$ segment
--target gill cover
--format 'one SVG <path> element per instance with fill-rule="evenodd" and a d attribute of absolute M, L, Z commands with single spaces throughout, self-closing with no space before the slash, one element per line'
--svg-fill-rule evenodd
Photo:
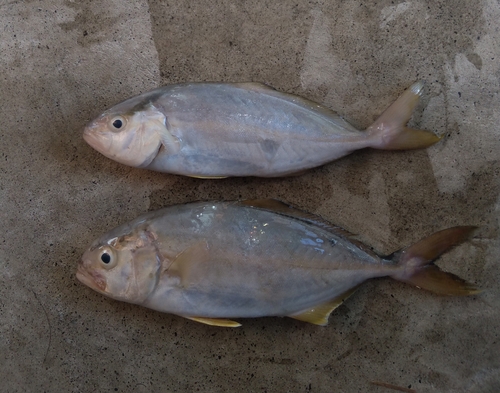
<path fill-rule="evenodd" d="M 97 291 L 115 299 L 132 303 L 140 304 L 155 290 L 162 261 L 156 243 L 156 235 L 144 228 L 138 230 L 134 233 L 112 238 L 95 247 L 91 247 L 84 255 L 78 269 L 80 281 Z M 99 277 L 100 281 L 96 282 L 95 277 Z"/>
<path fill-rule="evenodd" d="M 175 152 L 179 150 L 179 141 L 169 132 L 165 115 L 150 103 L 141 110 L 126 114 L 109 111 L 90 124 L 84 131 L 84 139 L 95 149 L 107 157 L 126 165 L 134 167 L 143 167 L 149 165 L 156 156 L 162 144 L 170 152 Z"/>
<path fill-rule="evenodd" d="M 141 303 L 153 292 L 157 285 L 159 272 L 161 264 L 161 257 L 156 242 L 156 236 L 145 228 L 137 230 L 135 234 L 122 240 L 124 247 L 124 251 L 130 255 L 130 263 L 126 264 L 130 267 L 127 272 L 128 274 L 126 278 L 127 284 L 126 292 L 130 302 L 135 303 Z"/>

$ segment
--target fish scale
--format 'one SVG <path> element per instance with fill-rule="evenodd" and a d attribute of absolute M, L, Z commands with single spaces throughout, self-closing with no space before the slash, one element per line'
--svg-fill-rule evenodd
<path fill-rule="evenodd" d="M 467 295 L 479 292 L 474 286 L 451 274 L 442 271 L 432 263 L 446 250 L 466 240 L 473 231 L 474 227 L 457 227 L 438 232 L 388 257 L 381 257 L 340 228 L 331 225 L 320 218 L 293 208 L 276 200 L 255 200 L 238 202 L 201 202 L 173 206 L 147 213 L 99 238 L 83 256 L 77 271 L 78 279 L 93 289 L 112 298 L 175 314 L 201 322 L 223 326 L 238 326 L 232 318 L 248 318 L 268 316 L 286 316 L 321 325 L 326 324 L 330 313 L 368 279 L 387 276 L 440 294 L 455 295 Z"/>
<path fill-rule="evenodd" d="M 423 83 L 417 82 L 405 91 L 365 132 L 359 131 L 330 109 L 300 97 L 278 91 L 260 83 L 190 83 L 166 86 L 127 100 L 107 110 L 84 129 L 84 138 L 95 149 L 106 156 L 124 164 L 157 171 L 202 178 L 217 178 L 233 176 L 249 176 L 272 177 L 295 174 L 340 158 L 358 149 L 369 148 L 394 150 L 424 148 L 437 142 L 441 138 L 430 132 L 405 127 L 422 91 Z"/>

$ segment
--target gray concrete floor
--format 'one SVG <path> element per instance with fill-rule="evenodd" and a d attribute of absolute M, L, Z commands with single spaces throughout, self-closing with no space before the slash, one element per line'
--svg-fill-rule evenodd
<path fill-rule="evenodd" d="M 104 1 L 42 0 L 38 1 L 2 1 L 0 8 L 0 194 L 2 231 L 0 245 L 0 390 L 8 392 L 42 391 L 107 392 L 243 391 L 264 392 L 385 392 L 391 390 L 370 384 L 376 380 L 424 392 L 500 392 L 499 189 L 500 123 L 500 4 L 494 0 L 348 2 L 299 0 L 282 5 L 269 1 Z M 480 225 L 479 237 L 451 251 L 439 264 L 486 289 L 481 295 L 465 298 L 442 298 L 387 279 L 368 282 L 331 316 L 329 327 L 318 327 L 288 319 L 268 318 L 244 321 L 240 329 L 216 328 L 104 298 L 75 280 L 76 263 L 89 243 L 101 233 L 150 209 L 201 199 L 279 198 L 360 234 L 364 242 L 387 254 L 440 229 L 454 225 Z M 299 94 L 335 109 L 355 125 L 363 129 L 410 84 L 419 79 L 427 80 L 425 94 L 411 122 L 445 136 L 444 141 L 424 151 L 398 152 L 363 151 L 295 178 L 204 181 L 128 168 L 103 157 L 83 142 L 82 129 L 86 122 L 116 102 L 159 85 L 183 81 L 262 81 L 284 91 Z"/>

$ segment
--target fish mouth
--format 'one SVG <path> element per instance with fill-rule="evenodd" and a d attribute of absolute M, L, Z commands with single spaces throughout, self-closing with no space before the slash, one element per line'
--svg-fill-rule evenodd
<path fill-rule="evenodd" d="M 83 267 L 79 263 L 76 274 L 76 277 L 80 282 L 94 290 L 100 293 L 105 294 L 106 284 L 106 280 L 103 276 L 96 272 L 87 270 L 82 268 Z"/>
<path fill-rule="evenodd" d="M 100 153 L 109 158 L 117 160 L 113 153 L 112 149 L 113 145 L 113 139 L 105 132 L 100 131 L 97 126 L 91 126 L 86 127 L 83 132 L 83 138 L 87 144 Z"/>
<path fill-rule="evenodd" d="M 83 134 L 83 138 L 88 144 L 94 148 L 94 149 L 99 150 L 98 148 L 102 145 L 101 137 L 100 139 L 92 129 L 87 127 L 86 129 L 85 127 Z"/>
<path fill-rule="evenodd" d="M 83 138 L 87 143 L 91 144 L 92 135 L 89 129 L 87 127 L 83 132 Z"/>

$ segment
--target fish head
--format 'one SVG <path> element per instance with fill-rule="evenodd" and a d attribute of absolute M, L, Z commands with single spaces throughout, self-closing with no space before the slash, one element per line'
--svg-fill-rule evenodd
<path fill-rule="evenodd" d="M 108 110 L 95 119 L 86 126 L 83 133 L 84 140 L 97 151 L 109 158 L 123 164 L 135 167 L 144 167 L 150 164 L 158 153 L 161 146 L 162 135 L 166 130 L 166 118 L 164 114 L 150 103 L 145 105 L 126 101 Z"/>
<path fill-rule="evenodd" d="M 145 228 L 129 231 L 130 227 L 122 226 L 97 240 L 87 249 L 78 265 L 76 276 L 79 281 L 98 292 L 111 298 L 132 303 L 141 304 L 155 289 L 159 278 L 162 259 L 156 243 L 156 236 Z"/>

